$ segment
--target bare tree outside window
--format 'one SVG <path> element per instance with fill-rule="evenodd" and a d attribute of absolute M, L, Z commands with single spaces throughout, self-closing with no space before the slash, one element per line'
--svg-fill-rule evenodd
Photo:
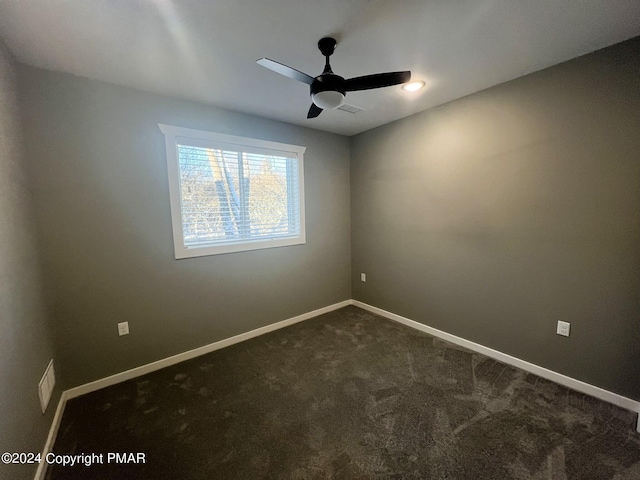
<path fill-rule="evenodd" d="M 304 206 L 304 155 L 306 147 L 168 125 L 158 124 L 165 137 L 175 259 L 240 252 L 250 250 L 301 245 L 306 242 Z"/>
<path fill-rule="evenodd" d="M 269 237 L 276 235 L 287 235 L 289 228 L 289 217 L 287 179 L 288 159 L 281 157 L 267 156 L 179 145 L 181 198 L 183 215 L 183 227 L 185 231 L 185 243 L 198 242 L 209 239 L 219 239 L 223 237 L 230 239 Z"/>

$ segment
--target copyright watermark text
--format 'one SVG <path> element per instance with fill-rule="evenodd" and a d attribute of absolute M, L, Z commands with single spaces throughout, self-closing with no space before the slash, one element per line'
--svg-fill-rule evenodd
<path fill-rule="evenodd" d="M 90 453 L 84 453 L 71 455 L 65 454 L 56 454 L 52 452 L 48 453 L 44 456 L 40 453 L 26 452 L 4 452 L 0 457 L 3 464 L 35 464 L 44 461 L 48 464 L 53 464 L 72 467 L 78 465 L 83 465 L 87 467 L 98 464 L 142 464 L 146 463 L 146 454 L 141 452 L 126 452 Z"/>

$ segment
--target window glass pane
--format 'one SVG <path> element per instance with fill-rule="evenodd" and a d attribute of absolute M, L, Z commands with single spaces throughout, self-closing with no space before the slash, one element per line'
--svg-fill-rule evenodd
<path fill-rule="evenodd" d="M 251 173 L 248 199 L 249 221 L 252 237 L 267 237 L 289 233 L 288 203 L 287 160 L 282 157 L 270 157 L 245 154 L 246 163 Z"/>
<path fill-rule="evenodd" d="M 187 145 L 178 145 L 181 199 L 184 242 L 187 247 L 205 243 L 270 238 L 299 234 L 299 208 L 297 184 L 297 161 L 283 157 L 198 147 Z"/>

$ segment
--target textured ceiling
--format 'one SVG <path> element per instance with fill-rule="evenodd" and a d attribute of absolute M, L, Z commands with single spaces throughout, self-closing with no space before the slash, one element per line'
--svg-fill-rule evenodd
<path fill-rule="evenodd" d="M 23 63 L 227 108 L 341 134 L 352 135 L 635 36 L 640 35 L 640 2 L 636 0 L 464 0 L 455 1 L 389 0 L 0 0 L 0 35 L 13 55 Z M 346 102 L 366 109 L 358 114 L 327 110 L 314 120 L 305 119 L 310 104 L 308 86 L 278 75 L 257 65 L 254 60 L 265 56 L 314 76 L 321 73 L 324 60 L 316 46 L 318 39 L 329 34 L 340 41 L 331 62 L 335 72 L 345 78 L 387 71 L 411 69 L 415 78 L 424 79 L 429 87 L 411 95 L 397 86 L 379 90 L 349 93 Z"/>

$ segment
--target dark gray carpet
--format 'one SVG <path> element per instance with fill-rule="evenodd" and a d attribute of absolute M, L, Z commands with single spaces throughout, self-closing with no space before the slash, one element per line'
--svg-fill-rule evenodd
<path fill-rule="evenodd" d="M 640 478 L 640 439 L 635 432 L 633 414 L 353 307 L 349 307 L 73 400 L 67 404 L 53 452 L 60 454 L 103 453 L 105 465 L 68 467 L 54 466 L 48 470 L 47 479 L 245 479 L 598 479 L 627 480 Z M 107 464 L 107 452 L 144 452 L 146 464 Z"/>

